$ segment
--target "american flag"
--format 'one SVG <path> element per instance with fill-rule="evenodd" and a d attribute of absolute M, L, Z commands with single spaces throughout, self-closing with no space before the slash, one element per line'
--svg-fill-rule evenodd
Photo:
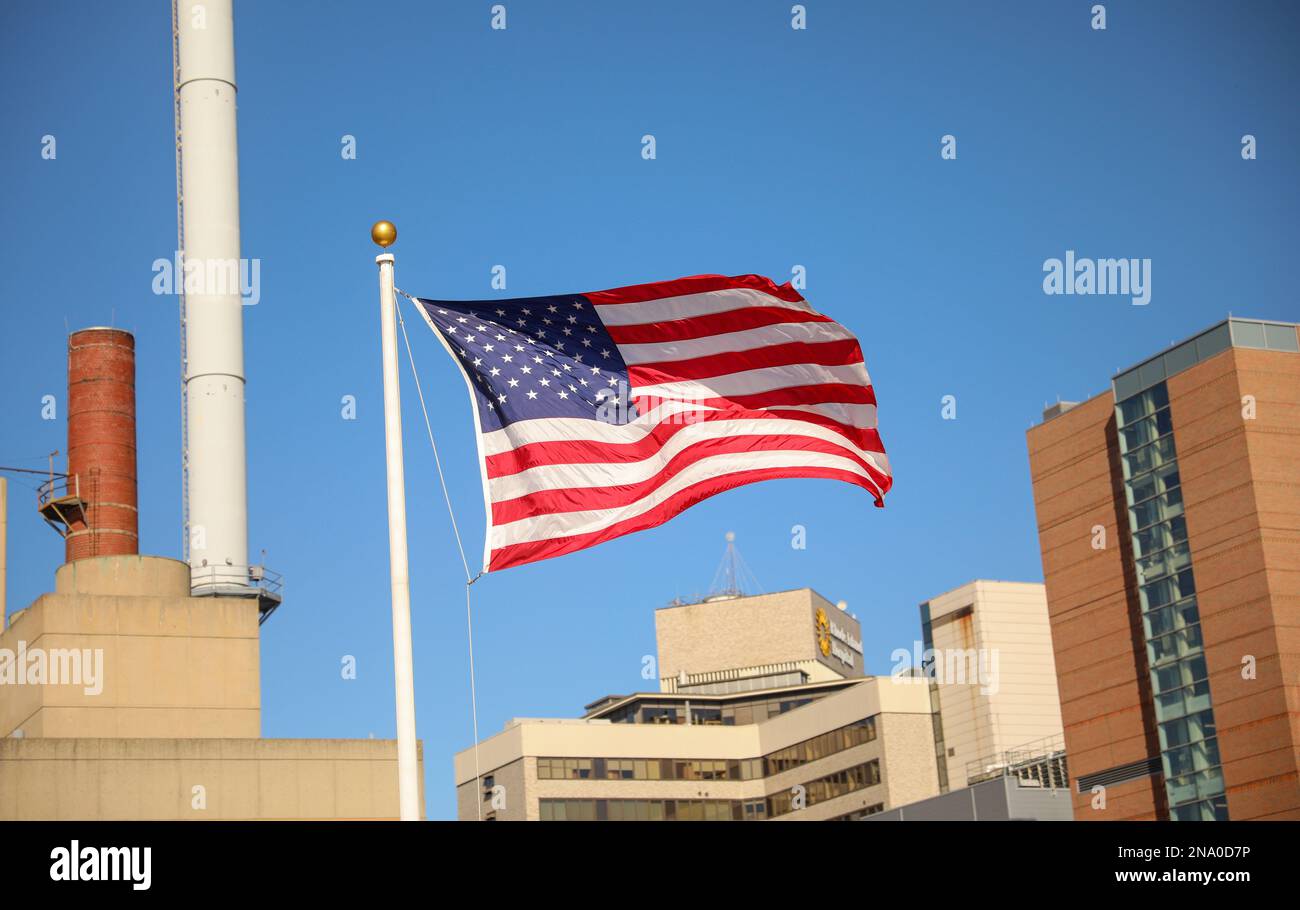
<path fill-rule="evenodd" d="M 792 286 L 754 275 L 731 277 L 703 275 L 590 293 L 483 301 L 414 300 L 464 373 L 473 403 L 487 515 L 484 571 L 494 571 L 580 550 L 619 536 L 660 525 L 692 505 L 725 490 L 761 480 L 795 477 L 838 479 L 865 488 L 880 507 L 893 479 L 877 429 L 876 401 L 858 341 L 847 329 L 813 310 Z"/>

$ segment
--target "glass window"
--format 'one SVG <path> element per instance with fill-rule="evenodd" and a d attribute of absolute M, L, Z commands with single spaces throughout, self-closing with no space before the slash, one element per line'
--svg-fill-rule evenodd
<path fill-rule="evenodd" d="M 1163 381 L 1166 377 L 1164 361 L 1163 357 L 1158 357 L 1139 367 L 1139 382 L 1144 388 Z"/>
<path fill-rule="evenodd" d="M 1163 756 L 1166 779 L 1173 779 L 1220 765 L 1219 751 L 1216 737 L 1166 751 Z M 1206 794 L 1198 792 L 1197 798 Z"/>
<path fill-rule="evenodd" d="M 1224 783 L 1221 768 L 1214 767 L 1166 780 L 1166 787 L 1171 805 L 1184 804 L 1193 801 L 1204 808 L 1223 801 L 1223 808 L 1226 812 L 1226 802 L 1223 797 Z M 1175 820 L 1183 820 L 1175 815 Z"/>
<path fill-rule="evenodd" d="M 1156 609 L 1196 593 L 1192 572 L 1188 569 L 1174 575 L 1144 586 L 1140 590 L 1140 598 L 1144 610 Z"/>
<path fill-rule="evenodd" d="M 1300 352 L 1300 339 L 1297 335 L 1296 327 L 1276 324 L 1265 324 L 1264 327 L 1266 347 L 1271 350 L 1295 352 Z"/>
<path fill-rule="evenodd" d="M 1200 740 L 1216 736 L 1216 729 L 1211 710 L 1198 713 L 1190 715 L 1185 718 L 1171 721 L 1158 725 L 1162 751 Z"/>
<path fill-rule="evenodd" d="M 1196 339 L 1196 343 L 1198 355 L 1198 360 L 1203 360 L 1230 347 L 1231 341 L 1228 324 L 1224 324 L 1204 334 Z"/>
<path fill-rule="evenodd" d="M 1139 379 L 1138 370 L 1134 369 L 1114 378 L 1114 395 L 1117 400 L 1125 400 L 1141 389 Z"/>
<path fill-rule="evenodd" d="M 1169 405 L 1168 396 L 1166 386 L 1162 383 L 1151 389 L 1120 402 L 1119 407 L 1121 424 L 1126 426 Z"/>
<path fill-rule="evenodd" d="M 1171 462 L 1132 480 L 1128 487 L 1130 505 L 1156 496 L 1180 485 L 1179 473 L 1176 462 Z"/>
<path fill-rule="evenodd" d="M 1191 560 L 1189 545 L 1184 541 L 1158 553 L 1138 560 L 1136 566 L 1139 584 L 1146 585 L 1162 577 L 1176 573 L 1189 568 Z"/>
<path fill-rule="evenodd" d="M 1266 347 L 1264 327 L 1261 323 L 1232 320 L 1231 325 L 1233 343 L 1238 346 L 1261 349 Z"/>
<path fill-rule="evenodd" d="M 1169 660 L 1182 658 L 1191 653 L 1199 651 L 1203 646 L 1200 631 L 1200 624 L 1195 624 L 1160 637 L 1149 639 L 1148 644 L 1148 655 L 1152 664 L 1157 665 Z"/>
<path fill-rule="evenodd" d="M 1170 546 L 1187 539 L 1186 519 L 1180 515 L 1171 517 L 1162 523 L 1139 530 L 1133 536 L 1135 556 L 1141 558 L 1163 550 Z"/>
<path fill-rule="evenodd" d="M 692 718 L 692 723 L 703 725 L 722 725 L 722 719 L 721 709 L 713 707 L 707 707 L 703 708 L 692 708 L 691 712 Z"/>
<path fill-rule="evenodd" d="M 1144 623 L 1148 638 L 1154 638 L 1199 622 L 1199 618 L 1194 597 L 1174 605 L 1151 611 L 1144 615 Z"/>
<path fill-rule="evenodd" d="M 1162 668 L 1158 668 L 1152 671 L 1154 689 L 1158 692 L 1167 692 L 1180 688 L 1207 677 L 1205 660 L 1203 655 L 1197 655 Z"/>
<path fill-rule="evenodd" d="M 1164 354 L 1167 375 L 1172 376 L 1193 365 L 1197 358 L 1195 341 L 1189 341 Z"/>
<path fill-rule="evenodd" d="M 1175 459 L 1175 452 L 1172 436 L 1165 436 L 1143 447 L 1124 454 L 1122 458 L 1126 476 L 1132 478 Z"/>
<path fill-rule="evenodd" d="M 1132 506 L 1129 511 L 1132 528 L 1136 530 L 1183 514 L 1183 500 L 1181 487 L 1175 487 L 1167 492 Z"/>
<path fill-rule="evenodd" d="M 1161 723 L 1205 710 L 1210 707 L 1208 680 L 1203 680 L 1190 686 L 1164 693 L 1155 695 L 1156 720 Z"/>
<path fill-rule="evenodd" d="M 1143 418 L 1132 424 L 1122 427 L 1119 434 L 1123 452 L 1130 452 L 1172 432 L 1172 427 L 1169 409 L 1165 408 L 1149 417 Z"/>

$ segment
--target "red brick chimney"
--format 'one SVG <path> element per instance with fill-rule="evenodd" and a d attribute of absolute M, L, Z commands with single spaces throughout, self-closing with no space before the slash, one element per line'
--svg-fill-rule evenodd
<path fill-rule="evenodd" d="M 127 331 L 108 328 L 91 328 L 75 332 L 69 337 L 68 382 L 68 460 L 69 488 L 77 490 L 85 508 L 71 521 L 66 540 L 66 561 L 101 556 L 138 554 L 138 532 L 134 337 Z"/>

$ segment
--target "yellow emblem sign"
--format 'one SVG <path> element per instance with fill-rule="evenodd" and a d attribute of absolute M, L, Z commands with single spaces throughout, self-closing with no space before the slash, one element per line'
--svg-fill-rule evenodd
<path fill-rule="evenodd" d="M 829 621 L 824 608 L 818 608 L 815 615 L 815 630 L 819 649 L 824 657 L 829 657 L 831 653 L 831 638 Z"/>

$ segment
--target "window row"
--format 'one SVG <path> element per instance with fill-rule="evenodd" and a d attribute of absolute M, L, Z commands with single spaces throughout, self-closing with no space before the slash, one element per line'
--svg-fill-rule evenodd
<path fill-rule="evenodd" d="M 762 778 L 762 759 L 738 760 L 685 759 L 580 758 L 537 758 L 537 777 L 543 780 L 749 780 Z"/>
<path fill-rule="evenodd" d="M 1176 454 L 1172 435 L 1160 438 L 1144 446 L 1123 454 L 1122 461 L 1125 477 L 1132 480 L 1150 471 L 1176 461 Z"/>
<path fill-rule="evenodd" d="M 1172 423 L 1169 409 L 1167 407 L 1148 416 L 1119 428 L 1119 437 L 1122 452 L 1132 452 L 1153 441 L 1172 433 Z"/>
<path fill-rule="evenodd" d="M 738 821 L 743 819 L 742 803 L 735 800 L 667 800 L 603 799 L 542 799 L 538 801 L 541 821 Z"/>
<path fill-rule="evenodd" d="M 773 775 L 875 740 L 877 735 L 875 717 L 870 717 L 817 736 L 764 756 L 764 768 L 766 775 Z"/>
<path fill-rule="evenodd" d="M 1189 545 L 1185 540 L 1162 551 L 1135 561 L 1139 585 L 1149 584 L 1166 576 L 1175 574 L 1190 567 L 1191 561 Z"/>
<path fill-rule="evenodd" d="M 1210 709 L 1210 693 L 1208 680 L 1203 680 L 1183 688 L 1155 696 L 1155 713 L 1158 724 Z"/>
<path fill-rule="evenodd" d="M 1180 486 L 1181 480 L 1177 461 L 1174 460 L 1128 481 L 1128 501 L 1130 505 L 1137 504 Z"/>
<path fill-rule="evenodd" d="M 1131 527 L 1135 533 L 1152 525 L 1183 515 L 1185 510 L 1181 487 L 1175 487 L 1166 492 L 1132 506 L 1129 510 Z"/>
<path fill-rule="evenodd" d="M 1172 808 L 1170 814 L 1173 821 L 1228 821 L 1229 817 L 1225 795 L 1219 795 L 1196 803 L 1190 803 Z"/>
<path fill-rule="evenodd" d="M 1139 593 L 1142 609 L 1148 611 L 1160 608 L 1188 598 L 1196 592 L 1193 574 L 1189 567 L 1175 575 L 1166 577 L 1141 587 Z"/>
<path fill-rule="evenodd" d="M 884 811 L 884 803 L 877 803 L 855 811 L 836 816 L 827 821 L 856 821 L 871 815 L 879 813 Z"/>
<path fill-rule="evenodd" d="M 824 776 L 796 787 L 783 790 L 768 797 L 769 814 L 772 818 L 881 783 L 879 760 L 872 761 Z"/>
<path fill-rule="evenodd" d="M 1216 737 L 1217 732 L 1212 711 L 1205 711 L 1158 725 L 1161 749 L 1166 750 L 1179 747 L 1193 742 Z"/>
<path fill-rule="evenodd" d="M 1178 807 L 1183 804 L 1224 798 L 1225 784 L 1221 767 L 1216 767 L 1166 780 L 1166 789 L 1171 807 Z M 1177 817 L 1177 809 L 1172 809 L 1170 814 Z"/>
<path fill-rule="evenodd" d="M 1145 631 L 1149 641 L 1177 630 L 1182 630 L 1199 623 L 1199 613 L 1196 600 L 1193 596 L 1177 603 L 1146 612 L 1143 617 Z"/>
<path fill-rule="evenodd" d="M 1169 403 L 1167 388 L 1163 382 L 1144 392 L 1120 402 L 1118 406 L 1119 422 L 1126 426 L 1167 407 Z"/>
<path fill-rule="evenodd" d="M 563 799 L 545 798 L 538 800 L 541 821 L 754 821 L 777 816 L 879 783 L 879 761 L 874 761 L 828 775 L 803 785 L 799 801 L 795 802 L 796 792 L 787 791 L 759 800 L 591 799 Z M 844 821 L 884 810 L 883 802 L 835 819 Z"/>
<path fill-rule="evenodd" d="M 1188 775 L 1197 776 L 1199 772 L 1218 767 L 1221 763 L 1217 737 L 1203 740 L 1165 752 L 1163 756 L 1166 780 L 1171 782 Z M 1211 794 L 1208 791 L 1198 793 L 1198 799 Z M 1181 798 L 1178 802 L 1188 801 Z"/>
<path fill-rule="evenodd" d="M 1199 653 L 1163 667 L 1154 668 L 1151 672 L 1153 691 L 1157 694 L 1173 691 L 1207 678 L 1208 674 L 1204 653 Z"/>
<path fill-rule="evenodd" d="M 1185 516 L 1172 516 L 1164 522 L 1142 529 L 1132 535 L 1135 559 L 1147 558 L 1188 539 Z"/>
<path fill-rule="evenodd" d="M 1152 666 L 1158 666 L 1173 660 L 1178 660 L 1203 651 L 1203 642 L 1200 623 L 1196 623 L 1176 630 L 1160 637 L 1147 640 L 1149 660 Z"/>
<path fill-rule="evenodd" d="M 537 776 L 541 780 L 753 780 L 779 773 L 875 740 L 877 735 L 876 719 L 870 717 L 819 735 L 759 758 L 742 760 L 700 759 L 584 758 L 538 757 Z"/>

